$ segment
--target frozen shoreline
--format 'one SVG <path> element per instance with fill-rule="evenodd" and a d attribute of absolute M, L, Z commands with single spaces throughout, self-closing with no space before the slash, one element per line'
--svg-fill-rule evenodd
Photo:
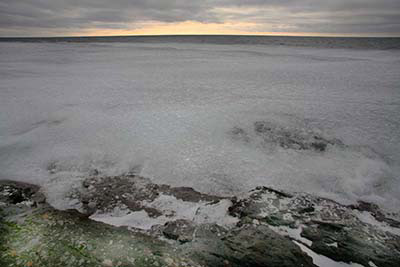
<path fill-rule="evenodd" d="M 374 204 L 361 202 L 356 206 L 343 206 L 333 201 L 306 194 L 291 194 L 265 187 L 258 187 L 244 195 L 228 199 L 200 193 L 190 188 L 152 184 L 149 179 L 133 175 L 116 177 L 89 177 L 84 180 L 81 190 L 74 195 L 81 203 L 81 213 L 75 210 L 59 211 L 49 206 L 38 187 L 9 181 L 0 181 L 0 248 L 0 263 L 13 265 L 30 264 L 44 266 L 85 264 L 85 266 L 107 266 L 123 264 L 127 266 L 188 266 L 289 266 L 362 266 L 366 267 L 381 266 L 395 266 L 399 265 L 400 222 L 389 218 Z M 130 210 L 130 220 L 115 209 L 124 205 L 126 210 Z M 142 224 L 144 218 L 140 213 L 146 214 L 147 220 L 152 219 L 152 225 Z M 95 221 L 105 222 L 119 227 L 110 226 Z"/>

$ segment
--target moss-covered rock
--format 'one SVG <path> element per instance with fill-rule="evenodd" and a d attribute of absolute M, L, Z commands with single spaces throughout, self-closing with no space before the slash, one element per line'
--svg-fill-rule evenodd
<path fill-rule="evenodd" d="M 225 198 L 203 194 L 192 189 L 154 184 L 148 179 L 133 175 L 118 177 L 90 177 L 83 182 L 82 190 L 72 192 L 81 203 L 82 211 L 71 210 L 61 211 L 49 206 L 37 186 L 7 181 L 0 182 L 0 266 L 218 266 L 224 267 L 259 266 L 315 266 L 312 259 L 303 246 L 334 261 L 358 263 L 367 266 L 374 264 L 379 267 L 400 266 L 400 231 L 397 220 L 389 217 L 375 205 L 364 204 L 345 206 L 330 200 L 306 194 L 291 194 L 260 186 L 241 197 Z M 127 210 L 130 220 L 139 220 L 144 213 L 154 223 L 151 228 L 117 227 L 90 219 L 93 212 L 102 215 L 122 206 Z M 173 214 L 169 208 L 177 203 Z M 186 217 L 188 210 L 194 217 Z"/>
<path fill-rule="evenodd" d="M 36 207 L 34 203 L 21 203 L 2 202 L 0 222 L 0 266 L 199 266 L 198 264 L 176 253 L 171 245 L 143 233 L 131 231 L 126 228 L 116 227 L 91 220 L 74 210 L 66 211 L 59 211 L 54 209 L 46 204 Z M 15 205 L 25 206 L 25 209 L 20 209 L 16 212 Z M 13 189 L 18 189 L 16 184 L 12 184 Z"/>

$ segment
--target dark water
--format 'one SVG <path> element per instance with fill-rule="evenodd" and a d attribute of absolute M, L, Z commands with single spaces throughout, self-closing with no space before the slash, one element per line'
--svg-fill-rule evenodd
<path fill-rule="evenodd" d="M 195 43 L 218 44 L 230 44 L 253 45 L 291 46 L 304 47 L 327 48 L 341 48 L 364 49 L 378 49 L 382 50 L 393 49 L 400 49 L 400 37 L 394 37 L 379 38 L 371 37 L 300 37 L 278 36 L 254 36 L 232 35 L 167 35 L 165 36 L 124 36 L 102 37 L 64 37 L 28 38 L 24 37 L 18 38 L 0 38 L 0 42 L 80 42 L 84 43 L 91 42 L 120 42 L 143 43 Z"/>

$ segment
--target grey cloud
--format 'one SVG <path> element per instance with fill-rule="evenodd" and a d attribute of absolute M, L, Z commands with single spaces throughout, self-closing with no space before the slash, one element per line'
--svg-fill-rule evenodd
<path fill-rule="evenodd" d="M 232 1 L 224 1 L 224 5 L 232 7 L 256 7 L 260 9 L 246 14 L 226 13 L 222 15 L 231 20 L 244 20 L 250 22 L 255 22 L 259 24 L 253 31 L 282 31 L 286 28 L 288 32 L 305 32 L 334 33 L 338 34 L 343 33 L 384 33 L 400 35 L 400 1 L 396 0 L 338 0 L 326 1 L 304 0 L 299 1 L 293 0 L 271 1 L 252 0 L 246 1 L 234 0 Z M 265 11 L 265 8 L 275 9 L 280 12 L 271 12 Z"/>
<path fill-rule="evenodd" d="M 282 27 L 290 32 L 350 33 L 391 33 L 400 35 L 400 1 L 396 0 L 266 0 L 250 0 L 246 1 L 236 0 L 207 0 L 203 1 L 193 0 L 55 0 L 20 0 L 16 1 L 0 0 L 0 33 L 21 32 L 26 33 L 49 29 L 82 29 L 95 27 L 112 29 L 119 28 L 126 28 L 129 22 L 130 26 L 148 21 L 171 22 L 180 22 L 189 20 L 201 22 L 223 23 L 225 21 L 250 22 L 258 23 L 256 27 L 247 30 L 252 31 L 282 31 Z M 246 13 L 236 12 L 232 8 L 239 9 L 251 7 L 251 12 Z"/>

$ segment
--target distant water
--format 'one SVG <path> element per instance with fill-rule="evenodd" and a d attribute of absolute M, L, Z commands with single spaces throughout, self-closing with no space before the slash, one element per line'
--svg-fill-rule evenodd
<path fill-rule="evenodd" d="M 371 37 L 303 37 L 281 36 L 256 36 L 234 35 L 166 35 L 164 36 L 124 36 L 102 37 L 65 37 L 27 38 L 23 37 L 17 38 L 0 38 L 0 42 L 79 42 L 83 43 L 98 42 L 116 42 L 139 43 L 195 43 L 218 44 L 264 45 L 279 46 L 312 47 L 319 48 L 336 48 L 369 49 L 377 49 L 381 50 L 394 49 L 400 49 L 400 38 L 396 37 L 387 37 L 383 38 Z"/>

